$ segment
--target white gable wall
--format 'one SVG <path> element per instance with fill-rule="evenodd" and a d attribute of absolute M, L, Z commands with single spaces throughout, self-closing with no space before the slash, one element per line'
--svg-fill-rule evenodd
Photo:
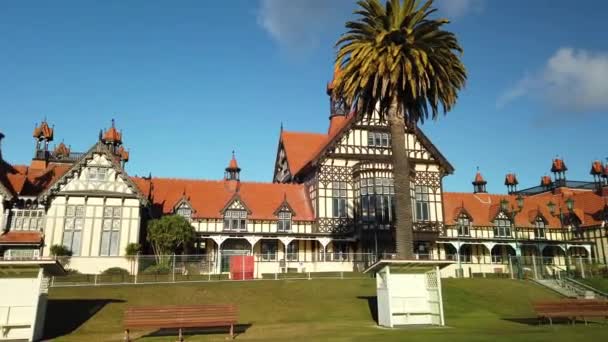
<path fill-rule="evenodd" d="M 126 246 L 130 243 L 139 243 L 141 216 L 141 204 L 139 199 L 134 197 L 134 192 L 121 177 L 104 155 L 97 154 L 73 178 L 68 180 L 66 184 L 61 186 L 57 194 L 50 198 L 50 203 L 45 222 L 45 243 L 42 255 L 49 256 L 51 245 L 60 245 L 65 243 L 72 251 L 74 256 L 89 257 L 89 261 L 77 260 L 87 266 L 82 266 L 81 272 L 96 271 L 102 271 L 109 267 L 115 266 L 127 268 L 124 257 Z M 102 173 L 103 177 L 98 177 L 99 173 L 95 168 L 103 169 Z M 69 265 L 70 268 L 79 268 L 75 265 Z"/>

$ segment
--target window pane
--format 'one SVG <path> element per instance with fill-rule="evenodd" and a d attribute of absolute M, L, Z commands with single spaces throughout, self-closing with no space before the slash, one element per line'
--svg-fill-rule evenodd
<path fill-rule="evenodd" d="M 102 229 L 105 231 L 111 230 L 112 226 L 112 221 L 109 219 L 104 219 L 102 223 Z"/>
<path fill-rule="evenodd" d="M 78 256 L 80 253 L 81 240 L 81 236 L 82 232 L 80 231 L 74 231 L 73 236 L 72 246 L 71 250 L 72 250 L 74 256 Z"/>
<path fill-rule="evenodd" d="M 77 206 L 76 209 L 75 215 L 78 217 L 84 217 L 84 206 Z"/>
<path fill-rule="evenodd" d="M 114 207 L 113 210 L 113 216 L 117 218 L 120 218 L 122 214 L 122 208 L 120 207 Z"/>
<path fill-rule="evenodd" d="M 109 231 L 104 231 L 103 233 L 102 231 L 101 243 L 100 254 L 105 256 L 109 255 L 109 251 L 110 237 L 111 232 Z"/>
<path fill-rule="evenodd" d="M 71 249 L 72 240 L 73 234 L 72 236 L 72 231 L 65 231 L 63 237 L 63 246 L 64 246 L 69 249 Z"/>
<path fill-rule="evenodd" d="M 66 210 L 66 216 L 75 216 L 75 207 L 73 206 L 68 206 Z"/>
<path fill-rule="evenodd" d="M 111 247 L 109 253 L 110 251 L 110 255 L 115 256 L 119 255 L 118 254 L 119 240 L 119 234 L 118 232 L 115 232 L 111 233 L 111 241 L 110 245 Z"/>

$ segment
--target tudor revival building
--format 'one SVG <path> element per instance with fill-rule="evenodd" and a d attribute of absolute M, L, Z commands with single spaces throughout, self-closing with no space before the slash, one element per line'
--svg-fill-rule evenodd
<path fill-rule="evenodd" d="M 76 153 L 63 143 L 50 150 L 50 144 L 54 139 L 54 128 L 43 122 L 34 130 L 35 150 L 32 162 L 27 166 L 9 164 L 0 157 L 0 254 L 7 258 L 49 256 L 51 245 L 64 245 L 74 253 L 70 266 L 88 272 L 98 272 L 112 266 L 128 268 L 124 255 L 128 243 L 145 243 L 146 219 L 172 214 L 182 215 L 191 222 L 198 235 L 195 252 L 216 259 L 218 255 L 256 254 L 259 261 L 275 262 L 286 261 L 307 262 L 350 259 L 352 252 L 380 255 L 394 251 L 394 194 L 389 129 L 378 117 L 358 118 L 333 99 L 331 83 L 328 87 L 331 109 L 327 134 L 294 132 L 281 129 L 271 184 L 241 181 L 239 164 L 233 154 L 222 180 L 204 180 L 130 176 L 124 171 L 130 155 L 123 146 L 122 135 L 114 125 L 100 133 L 98 140 L 86 153 Z M 543 176 L 540 186 L 518 191 L 516 174 L 508 174 L 505 179 L 508 195 L 486 194 L 486 182 L 479 172 L 474 178 L 472 193 L 444 193 L 441 179 L 455 170 L 419 128 L 408 128 L 404 132 L 412 169 L 411 197 L 414 215 L 415 251 L 419 258 L 454 259 L 465 265 L 487 265 L 489 271 L 506 262 L 509 255 L 544 256 L 551 262 L 560 262 L 571 256 L 592 257 L 605 264 L 608 258 L 608 167 L 599 162 L 592 163 L 593 182 L 566 181 L 566 166 L 562 159 L 553 160 L 553 177 Z"/>

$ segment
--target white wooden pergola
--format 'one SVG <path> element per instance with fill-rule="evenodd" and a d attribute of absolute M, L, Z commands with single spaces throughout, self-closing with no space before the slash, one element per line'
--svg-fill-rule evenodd
<path fill-rule="evenodd" d="M 379 325 L 392 328 L 396 326 L 415 325 L 445 325 L 442 296 L 440 269 L 454 263 L 450 261 L 424 260 L 380 260 L 364 271 L 366 273 L 375 273 L 376 279 L 378 318 Z"/>

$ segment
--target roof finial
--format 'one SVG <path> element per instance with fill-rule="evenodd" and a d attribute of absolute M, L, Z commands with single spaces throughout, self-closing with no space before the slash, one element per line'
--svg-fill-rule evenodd
<path fill-rule="evenodd" d="M 281 120 L 280 125 L 280 132 L 284 131 L 283 130 L 283 123 Z"/>

